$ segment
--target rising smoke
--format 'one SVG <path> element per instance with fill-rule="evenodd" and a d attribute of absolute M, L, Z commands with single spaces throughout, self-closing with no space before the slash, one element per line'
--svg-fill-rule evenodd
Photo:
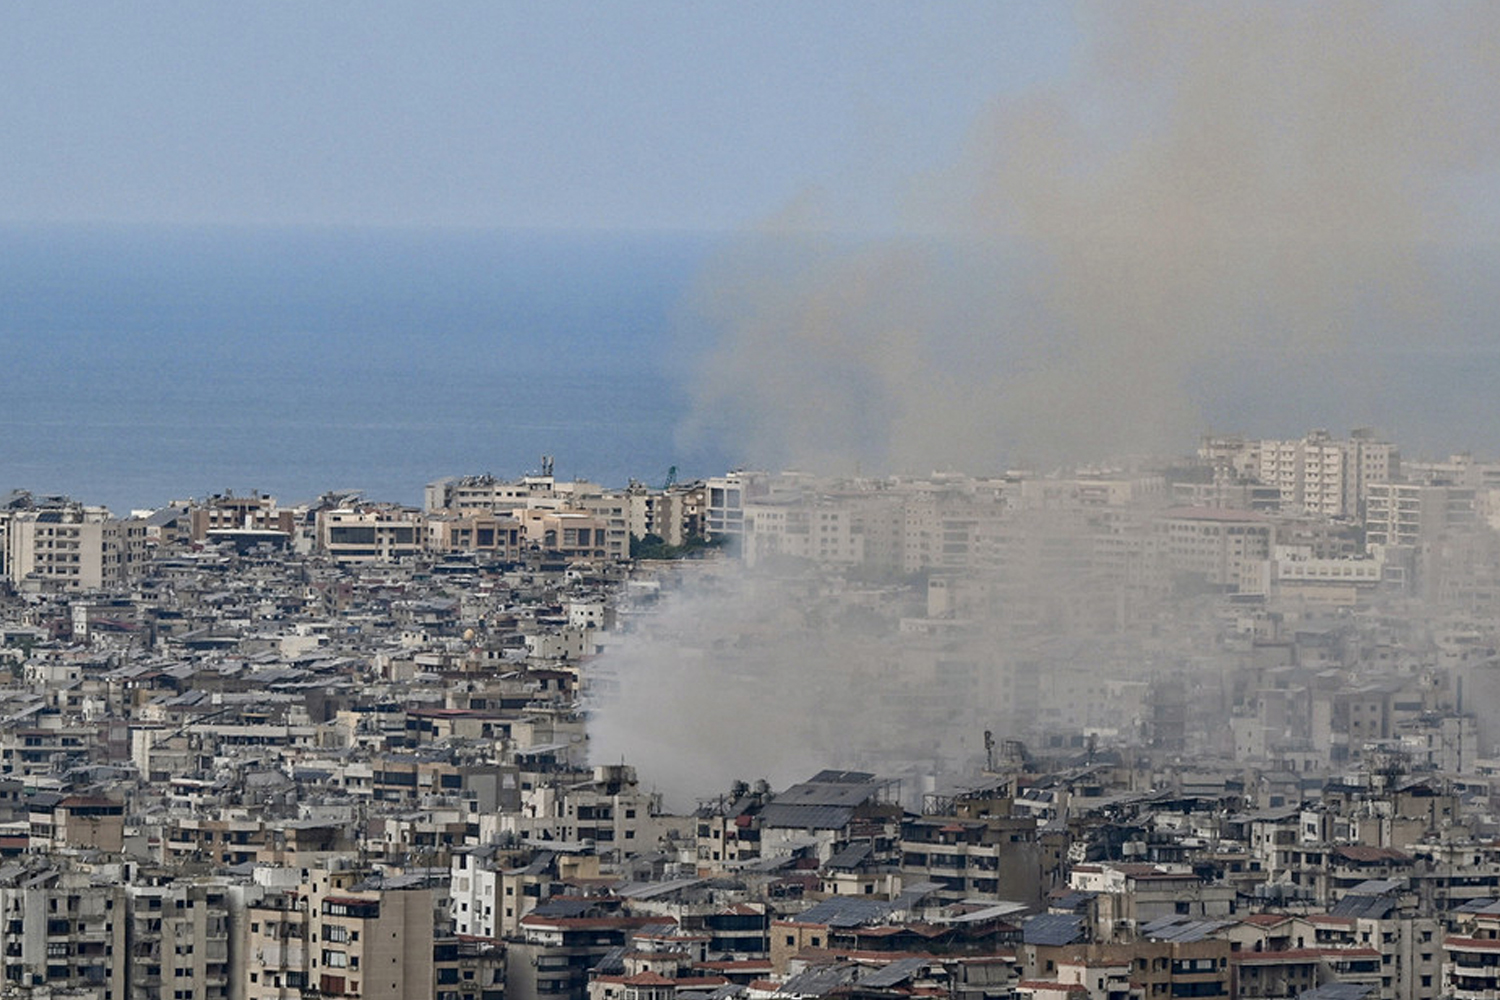
<path fill-rule="evenodd" d="M 694 300 L 695 320 L 721 333 L 694 376 L 695 409 L 683 435 L 732 442 L 751 465 L 923 472 L 940 465 L 988 471 L 1004 461 L 1084 460 L 1125 451 L 1179 449 L 1213 418 L 1213 386 L 1244 367 L 1427 331 L 1442 320 L 1422 272 L 1419 251 L 1461 219 L 1458 181 L 1494 166 L 1494 130 L 1485 120 L 1495 92 L 1500 13 L 1492 4 L 1412 8 L 1358 4 L 1118 4 L 1084 8 L 1076 71 L 1046 90 L 1000 99 L 976 124 L 956 163 L 913 182 L 903 238 L 867 239 L 816 235 L 846 226 L 820 207 L 799 206 L 747 238 L 707 273 Z"/>
<path fill-rule="evenodd" d="M 1222 414 L 1216 396 L 1253 391 L 1262 413 L 1297 409 L 1274 377 L 1300 365 L 1327 367 L 1310 384 L 1337 388 L 1340 356 L 1420 342 L 1451 319 L 1428 279 L 1425 247 L 1461 231 L 1475 177 L 1493 184 L 1496 146 L 1487 117 L 1500 81 L 1500 6 L 1485 4 L 1410 7 L 1360 4 L 1109 4 L 1082 8 L 1075 68 L 1052 87 L 995 101 L 952 164 L 913 181 L 903 236 L 861 239 L 821 205 L 801 203 L 742 240 L 709 269 L 688 306 L 693 328 L 718 331 L 693 376 L 694 408 L 683 439 L 717 438 L 752 467 L 921 474 L 945 466 L 985 475 L 1015 464 L 1042 466 L 1136 451 L 1179 452 Z M 779 785 L 825 766 L 877 766 L 881 744 L 908 760 L 970 754 L 994 719 L 989 700 L 1000 684 L 1045 683 L 1100 652 L 1048 649 L 1031 659 L 990 635 L 946 648 L 891 641 L 895 621 L 805 615 L 814 604 L 784 583 L 703 590 L 668 599 L 656 624 L 604 658 L 621 683 L 596 698 L 595 749 L 601 759 L 625 755 L 661 786 L 681 794 L 714 794 L 736 778 L 770 777 Z"/>

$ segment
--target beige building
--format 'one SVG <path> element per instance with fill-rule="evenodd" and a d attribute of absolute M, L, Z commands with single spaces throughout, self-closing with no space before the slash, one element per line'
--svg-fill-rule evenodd
<path fill-rule="evenodd" d="M 105 508 L 72 505 L 7 512 L 4 564 L 7 576 L 15 586 L 70 591 L 100 590 L 120 586 L 137 574 L 146 557 L 146 522 L 135 519 L 122 520 L 111 517 Z"/>
<path fill-rule="evenodd" d="M 380 888 L 356 887 L 343 889 L 315 882 L 309 895 L 308 986 L 324 994 L 380 1000 L 431 1000 L 434 994 L 434 948 L 435 902 L 433 890 L 424 885 L 399 883 Z"/>
<path fill-rule="evenodd" d="M 371 504 L 320 511 L 318 515 L 318 532 L 320 547 L 336 561 L 342 563 L 385 562 L 418 556 L 426 550 L 428 535 L 427 516 L 420 511 L 395 505 Z"/>
<path fill-rule="evenodd" d="M 310 923 L 307 901 L 294 889 L 267 892 L 247 906 L 244 917 L 244 956 L 245 1000 L 300 1000 L 307 985 L 309 929 Z"/>
<path fill-rule="evenodd" d="M 1434 542 L 1440 534 L 1451 529 L 1472 527 L 1477 522 L 1476 491 L 1471 487 L 1393 483 L 1373 483 L 1366 487 L 1364 524 L 1367 546 L 1415 546 Z"/>
<path fill-rule="evenodd" d="M 1241 594 L 1265 594 L 1269 591 L 1274 525 L 1266 516 L 1246 511 L 1234 511 L 1217 508 L 1173 508 L 1161 513 L 1156 523 L 1161 540 L 1158 548 L 1164 569 L 1176 583 L 1196 583 L 1207 588 Z"/>
<path fill-rule="evenodd" d="M 249 496 L 236 496 L 231 492 L 212 496 L 190 508 L 189 514 L 190 536 L 194 542 L 204 541 L 211 531 L 227 531 L 244 530 L 285 532 L 289 537 L 295 529 L 295 519 L 292 511 L 278 508 L 274 498 L 253 491 Z"/>
<path fill-rule="evenodd" d="M 558 498 L 557 485 L 549 470 L 543 475 L 526 476 L 514 481 L 505 481 L 488 474 L 445 478 L 427 484 L 424 493 L 424 509 L 429 512 L 446 511 L 457 513 L 506 513 L 518 507 L 532 506 L 540 502 L 553 503 Z"/>
<path fill-rule="evenodd" d="M 523 546 L 529 548 L 534 547 L 544 553 L 553 553 L 569 561 L 602 560 L 615 557 L 610 554 L 615 543 L 610 536 L 611 531 L 607 519 L 577 510 L 549 510 L 527 508 L 515 510 L 515 516 L 520 523 Z M 628 535 L 624 540 L 625 556 L 628 556 Z"/>
<path fill-rule="evenodd" d="M 752 566 L 778 557 L 808 560 L 822 565 L 849 566 L 861 565 L 865 562 L 864 537 L 856 513 L 851 505 L 820 499 L 766 497 L 745 504 L 742 513 L 742 535 L 741 553 L 747 565 Z"/>
<path fill-rule="evenodd" d="M 454 513 L 445 512 L 428 514 L 428 524 L 430 547 L 434 552 L 473 552 L 490 553 L 502 559 L 512 560 L 518 558 L 522 550 L 520 522 L 510 516 L 485 513 Z"/>
<path fill-rule="evenodd" d="M 1288 512 L 1305 512 L 1340 518 L 1358 517 L 1366 485 L 1400 478 L 1400 454 L 1392 443 L 1376 440 L 1373 431 L 1358 428 L 1344 440 L 1333 439 L 1326 430 L 1315 430 L 1298 440 L 1247 439 L 1236 435 L 1204 438 L 1198 456 L 1214 468 L 1216 482 L 1253 481 L 1278 489 L 1281 508 Z"/>

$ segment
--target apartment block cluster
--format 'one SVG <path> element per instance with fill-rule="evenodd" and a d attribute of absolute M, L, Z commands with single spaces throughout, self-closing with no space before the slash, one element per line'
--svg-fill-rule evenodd
<path fill-rule="evenodd" d="M 64 498 L 11 494 L 0 520 L 0 994 L 90 1000 L 429 998 L 436 1000 L 904 1000 L 1156 1000 L 1168 997 L 1493 1000 L 1500 995 L 1500 622 L 1499 467 L 1465 457 L 1417 464 L 1365 431 L 1337 441 L 1318 431 L 1295 443 L 1210 437 L 1197 456 L 1061 472 L 853 479 L 739 471 L 701 481 L 608 489 L 551 475 L 458 477 L 427 484 L 422 508 L 333 494 L 287 507 L 260 493 L 218 495 L 124 518 Z M 692 733 L 690 684 L 729 700 L 762 732 L 700 733 L 676 752 L 707 757 L 757 742 L 800 750 L 797 775 L 775 782 L 750 772 L 714 788 L 665 788 L 637 763 L 593 752 L 590 722 L 632 678 L 611 656 L 645 642 L 695 664 L 681 691 L 649 691 L 659 725 L 643 742 Z M 740 603 L 694 631 L 676 601 Z M 693 559 L 632 559 L 644 538 Z"/>
<path fill-rule="evenodd" d="M 1500 516 L 1500 464 L 1458 455 L 1442 462 L 1402 462 L 1397 447 L 1362 429 L 1339 441 L 1320 430 L 1290 441 L 1207 436 L 1195 458 L 1172 463 L 1148 459 L 1042 475 L 1022 470 L 987 478 L 959 474 L 834 482 L 809 476 L 742 473 L 721 481 L 730 510 L 710 521 L 713 529 L 737 536 L 746 564 L 791 560 L 889 574 L 953 574 L 986 578 L 991 591 L 1021 601 L 1039 579 L 1060 579 L 1103 587 L 1115 601 L 1121 590 L 1147 608 L 1160 598 L 1196 588 L 1251 600 L 1289 597 L 1333 607 L 1357 605 L 1373 592 L 1399 590 L 1413 597 L 1496 610 L 1494 523 Z"/>

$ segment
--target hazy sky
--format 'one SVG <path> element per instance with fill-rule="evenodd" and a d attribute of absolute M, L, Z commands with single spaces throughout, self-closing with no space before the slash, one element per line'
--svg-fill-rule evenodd
<path fill-rule="evenodd" d="M 269 223 L 735 229 L 780 210 L 810 192 L 859 226 L 884 227 L 916 176 L 952 157 L 988 100 L 1043 85 L 1066 71 L 1073 45 L 1070 13 L 1054 3 L 984 2 L 618 2 L 271 3 L 41 2 L 8 3 L 0 32 L 0 222 Z"/>

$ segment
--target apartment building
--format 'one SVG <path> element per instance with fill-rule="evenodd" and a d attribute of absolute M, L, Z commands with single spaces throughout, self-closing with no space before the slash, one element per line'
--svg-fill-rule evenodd
<path fill-rule="evenodd" d="M 572 501 L 571 506 L 596 518 L 594 543 L 596 548 L 603 548 L 605 558 L 617 561 L 623 561 L 629 558 L 631 533 L 628 512 L 628 499 L 625 493 L 616 491 L 607 491 L 592 495 L 579 496 Z"/>
<path fill-rule="evenodd" d="M 428 514 L 429 545 L 432 551 L 440 553 L 474 552 L 490 554 L 499 559 L 509 561 L 519 559 L 523 548 L 520 522 L 511 516 L 486 513 L 455 513 L 444 512 Z"/>
<path fill-rule="evenodd" d="M 126 964 L 127 922 L 124 891 L 117 866 L 114 874 L 100 873 L 98 877 L 82 872 L 49 869 L 12 872 L 10 880 L 0 885 L 0 950 L 4 964 L 4 983 L 8 991 L 42 987 L 85 1000 L 118 1000 L 126 996 Z"/>
<path fill-rule="evenodd" d="M 308 983 L 309 958 L 308 953 L 311 921 L 308 902 L 296 888 L 275 888 L 267 891 L 248 903 L 242 917 L 243 926 L 245 1000 L 301 1000 Z"/>
<path fill-rule="evenodd" d="M 336 883 L 316 882 L 309 889 L 308 985 L 325 995 L 382 1000 L 431 1000 L 434 994 L 435 893 L 422 876 L 405 876 L 340 888 Z"/>
<path fill-rule="evenodd" d="M 169 996 L 177 1000 L 228 1000 L 231 994 L 230 959 L 231 917 L 227 886 L 211 883 L 176 880 L 162 885 L 129 885 L 124 888 L 128 918 L 125 953 L 129 955 L 128 1000 L 160 1000 Z"/>
<path fill-rule="evenodd" d="M 1464 908 L 1455 914 L 1450 932 L 1442 938 L 1442 979 L 1443 995 L 1459 1000 L 1490 1000 L 1500 994 L 1500 903 L 1485 900 L 1478 904 Z"/>
<path fill-rule="evenodd" d="M 742 533 L 741 554 L 748 567 L 779 558 L 810 560 L 822 565 L 853 567 L 865 563 L 864 535 L 856 511 L 852 506 L 823 499 L 767 497 L 744 504 L 742 512 Z"/>
<path fill-rule="evenodd" d="M 558 485 L 551 472 L 550 461 L 544 460 L 543 474 L 529 475 L 508 482 L 489 474 L 443 478 L 427 484 L 424 491 L 424 510 L 430 513 L 445 511 L 462 514 L 507 513 L 517 508 L 531 506 L 539 502 L 553 504 L 558 498 Z"/>
<path fill-rule="evenodd" d="M 190 539 L 195 542 L 203 541 L 214 531 L 246 530 L 292 534 L 296 528 L 294 512 L 279 508 L 273 497 L 254 491 L 248 496 L 237 496 L 232 492 L 214 495 L 192 505 L 188 512 Z"/>
<path fill-rule="evenodd" d="M 1394 444 L 1377 440 L 1370 429 L 1356 429 L 1344 440 L 1333 439 L 1326 430 L 1315 430 L 1298 440 L 1247 439 L 1240 436 L 1212 436 L 1204 439 L 1199 449 L 1199 458 L 1213 468 L 1215 484 L 1256 482 L 1276 489 L 1281 511 L 1312 513 L 1338 518 L 1359 517 L 1361 500 L 1368 484 L 1393 481 L 1400 476 L 1400 454 Z"/>
<path fill-rule="evenodd" d="M 1186 582 L 1212 590 L 1243 594 L 1266 594 L 1270 587 L 1270 563 L 1275 535 L 1274 524 L 1266 516 L 1247 511 L 1236 511 L 1214 508 L 1171 508 L 1161 514 L 1155 523 L 1160 542 L 1158 549 L 1164 570 L 1178 583 Z"/>
<path fill-rule="evenodd" d="M 136 575 L 146 559 L 146 523 L 139 519 L 116 520 L 103 508 L 69 504 L 49 508 L 6 511 L 4 567 L 8 578 L 17 587 L 74 592 L 118 587 Z"/>
<path fill-rule="evenodd" d="M 1415 546 L 1432 543 L 1444 532 L 1452 529 L 1473 527 L 1477 519 L 1476 492 L 1472 487 L 1407 483 L 1371 483 L 1366 487 L 1364 521 L 1367 546 Z"/>
<path fill-rule="evenodd" d="M 1255 443 L 1259 461 L 1255 473 L 1260 482 L 1281 489 L 1283 508 L 1338 518 L 1358 517 L 1360 501 L 1368 484 L 1391 481 L 1399 476 L 1400 463 L 1399 452 L 1393 444 L 1375 440 L 1372 432 L 1363 429 L 1352 432 L 1349 440 L 1333 440 L 1327 431 L 1317 430 L 1298 440 L 1266 440 Z"/>
<path fill-rule="evenodd" d="M 612 537 L 612 529 L 607 519 L 581 510 L 558 510 L 523 508 L 515 511 L 514 516 L 520 524 L 522 546 L 536 549 L 545 554 L 552 554 L 567 561 L 584 561 L 628 558 L 628 533 L 621 537 Z M 624 532 L 622 515 L 620 532 Z"/>
<path fill-rule="evenodd" d="M 1201 937 L 1195 940 L 1139 940 L 1121 943 L 1064 944 L 1027 944 L 1023 951 L 1027 980 L 1021 984 L 1039 998 L 1062 986 L 1070 997 L 1086 992 L 1103 1000 L 1113 995 L 1150 1000 L 1169 998 L 1227 998 L 1233 995 L 1230 943 L 1220 937 Z"/>
<path fill-rule="evenodd" d="M 682 545 L 690 539 L 704 537 L 706 529 L 705 517 L 707 488 L 703 482 L 687 484 L 674 484 L 661 491 L 645 491 L 641 494 L 639 532 L 632 526 L 632 532 L 642 538 L 647 534 L 657 535 L 669 545 Z"/>
<path fill-rule="evenodd" d="M 428 538 L 427 518 L 423 512 L 395 505 L 372 504 L 318 511 L 317 528 L 320 548 L 336 562 L 343 564 L 393 561 L 418 556 L 425 551 Z"/>
<path fill-rule="evenodd" d="M 944 886 L 939 895 L 954 902 L 972 897 L 1038 904 L 1043 897 L 1044 857 L 1034 816 L 1011 816 L 1007 807 L 999 814 L 974 815 L 976 811 L 965 809 L 966 815 L 929 815 L 907 818 L 901 823 L 900 870 L 904 885 L 932 881 Z"/>
<path fill-rule="evenodd" d="M 711 539 L 726 538 L 737 542 L 744 532 L 744 509 L 746 502 L 765 496 L 770 492 L 770 477 L 765 473 L 739 470 L 720 477 L 710 477 L 706 482 L 706 519 L 705 536 Z"/>

